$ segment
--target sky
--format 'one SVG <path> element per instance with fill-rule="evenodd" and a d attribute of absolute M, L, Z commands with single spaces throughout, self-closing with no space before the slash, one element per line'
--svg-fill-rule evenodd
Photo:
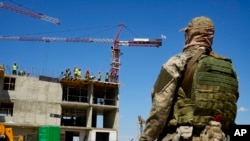
<path fill-rule="evenodd" d="M 60 37 L 73 37 L 114 39 L 119 29 L 119 24 L 125 24 L 126 28 L 122 30 L 119 40 L 129 41 L 135 38 L 145 38 L 156 39 L 165 34 L 167 38 L 163 40 L 163 44 L 160 48 L 152 47 L 133 47 L 121 46 L 122 55 L 119 76 L 121 85 L 120 89 L 119 122 L 119 141 L 127 141 L 131 139 L 137 139 L 137 116 L 141 115 L 145 120 L 148 116 L 151 105 L 151 98 L 150 93 L 162 65 L 172 56 L 181 52 L 184 45 L 184 34 L 178 30 L 185 27 L 192 18 L 199 16 L 207 16 L 212 19 L 215 25 L 215 35 L 213 45 L 213 51 L 224 56 L 231 58 L 234 66 L 239 78 L 240 94 L 238 102 L 237 124 L 250 124 L 249 84 L 250 72 L 248 58 L 250 50 L 249 46 L 250 20 L 250 1 L 244 0 L 134 0 L 74 0 L 70 1 L 62 0 L 4 0 L 7 4 L 12 4 L 41 13 L 45 15 L 57 18 L 61 21 L 61 25 L 58 25 L 2 9 L 0 9 L 0 36 L 8 35 L 21 36 Z M 11 67 L 14 61 L 19 65 L 19 69 L 26 70 L 34 74 L 38 72 L 56 76 L 67 68 L 79 67 L 83 70 L 89 69 L 91 73 L 95 75 L 99 71 L 104 73 L 110 69 L 111 57 L 110 47 L 113 43 L 79 43 L 57 42 L 43 43 L 45 42 L 34 42 L 12 41 L 0 40 L 1 55 L 0 56 L 0 64 L 4 64 Z M 11 71 L 8 67 L 6 71 Z"/>

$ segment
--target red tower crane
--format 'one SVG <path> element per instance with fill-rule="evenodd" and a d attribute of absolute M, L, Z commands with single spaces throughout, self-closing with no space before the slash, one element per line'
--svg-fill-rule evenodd
<path fill-rule="evenodd" d="M 121 54 L 120 50 L 120 46 L 136 46 L 155 47 L 160 47 L 162 44 L 162 38 L 151 40 L 147 38 L 134 38 L 134 40 L 130 41 L 119 41 L 118 39 L 120 35 L 122 30 L 125 26 L 124 24 L 120 24 L 120 27 L 114 39 L 86 38 L 70 38 L 50 37 L 41 37 L 21 36 L 0 36 L 0 40 L 8 40 L 27 41 L 32 41 L 51 42 L 78 42 L 101 43 L 113 43 L 113 46 L 111 47 L 112 59 L 110 73 L 110 81 L 113 82 L 118 82 L 119 71 L 120 67 L 120 58 Z"/>
<path fill-rule="evenodd" d="M 45 21 L 59 25 L 60 25 L 61 21 L 60 23 L 59 19 L 48 16 L 40 13 L 36 12 L 30 10 L 15 6 L 2 2 L 0 2 L 0 8 L 1 8 L 14 12 L 28 16 L 39 19 Z"/>

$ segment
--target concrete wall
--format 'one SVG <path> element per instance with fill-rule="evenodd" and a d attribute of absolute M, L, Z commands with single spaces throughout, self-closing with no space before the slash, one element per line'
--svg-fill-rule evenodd
<path fill-rule="evenodd" d="M 56 83 L 43 81 L 39 81 L 39 79 L 34 77 L 18 76 L 14 76 L 16 77 L 15 90 L 4 91 L 1 89 L 2 94 L 1 98 L 8 98 L 14 103 L 13 112 L 13 117 L 5 117 L 5 122 L 10 122 L 15 124 L 26 125 L 36 126 L 45 125 L 60 125 L 60 118 L 49 117 L 51 113 L 60 115 L 61 109 L 60 103 L 62 98 L 62 89 L 60 83 Z"/>
<path fill-rule="evenodd" d="M 37 134 L 38 127 L 46 125 L 53 125 L 60 126 L 61 118 L 50 117 L 50 114 L 56 114 L 61 115 L 61 105 L 62 103 L 66 106 L 72 107 L 72 105 L 76 105 L 86 107 L 86 105 L 82 103 L 75 104 L 75 102 L 62 102 L 62 96 L 63 92 L 61 83 L 42 81 L 35 77 L 17 76 L 10 75 L 4 77 L 14 77 L 16 80 L 15 86 L 15 90 L 3 90 L 3 79 L 0 78 L 0 99 L 4 101 L 4 100 L 9 101 L 14 103 L 13 112 L 13 117 L 8 116 L 4 117 L 5 126 L 6 125 L 13 127 L 15 135 L 21 134 L 23 135 L 28 134 L 32 134 L 28 136 L 32 141 L 31 137 L 35 138 Z M 66 126 L 61 126 L 61 135 L 65 134 L 65 131 L 72 131 L 79 132 L 79 137 L 80 141 L 82 141 L 87 135 L 89 141 L 95 141 L 96 137 L 96 132 L 102 132 L 109 133 L 109 141 L 117 141 L 118 131 L 118 112 L 119 98 L 117 98 L 117 105 L 110 108 L 110 105 L 97 105 L 92 103 L 93 93 L 93 86 L 92 83 L 89 87 L 89 98 L 91 99 L 88 104 L 90 105 L 87 109 L 87 128 L 80 127 Z M 93 113 L 93 109 L 103 111 L 104 121 L 105 126 L 107 126 L 106 129 L 100 129 L 96 130 L 97 128 L 91 126 Z M 119 88 L 115 93 L 119 94 Z"/>
<path fill-rule="evenodd" d="M 27 77 L 17 76 L 16 79 L 16 86 L 15 91 L 9 91 L 10 98 L 21 100 L 30 101 L 40 101 L 50 103 L 57 103 L 61 102 L 62 98 L 62 90 L 61 85 L 60 83 L 56 83 L 44 81 L 40 81 L 38 78 L 32 77 Z"/>
<path fill-rule="evenodd" d="M 49 117 L 51 113 L 55 114 L 55 113 L 60 115 L 60 112 L 59 114 L 61 108 L 60 104 L 45 103 L 39 102 L 18 101 L 15 101 L 14 104 L 14 108 L 12 121 L 17 124 L 32 125 L 32 126 L 51 125 L 60 125 L 60 118 Z"/>

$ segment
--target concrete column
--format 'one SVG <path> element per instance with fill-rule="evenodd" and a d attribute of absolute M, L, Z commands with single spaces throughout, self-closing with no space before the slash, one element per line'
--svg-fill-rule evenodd
<path fill-rule="evenodd" d="M 93 111 L 92 107 L 89 107 L 87 111 L 87 123 L 86 127 L 91 127 L 92 125 L 92 111 Z"/>
<path fill-rule="evenodd" d="M 87 111 L 87 127 L 91 127 L 92 125 L 92 112 L 93 110 L 91 106 L 90 106 Z M 89 100 L 89 104 L 92 105 L 93 101 L 93 84 L 90 84 L 88 88 L 88 94 Z"/>
<path fill-rule="evenodd" d="M 88 92 L 89 102 L 90 106 L 93 102 L 93 84 L 90 84 L 88 88 Z"/>

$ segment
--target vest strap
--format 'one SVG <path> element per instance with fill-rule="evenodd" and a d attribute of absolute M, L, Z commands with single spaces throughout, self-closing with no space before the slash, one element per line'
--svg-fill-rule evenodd
<path fill-rule="evenodd" d="M 205 53 L 207 51 L 203 49 L 199 49 L 198 51 L 191 59 L 188 63 L 186 69 L 185 74 L 184 72 L 184 76 L 181 86 L 183 89 L 185 93 L 187 98 L 191 98 L 191 87 L 193 79 L 194 72 L 197 65 L 197 61 L 201 55 Z"/>

